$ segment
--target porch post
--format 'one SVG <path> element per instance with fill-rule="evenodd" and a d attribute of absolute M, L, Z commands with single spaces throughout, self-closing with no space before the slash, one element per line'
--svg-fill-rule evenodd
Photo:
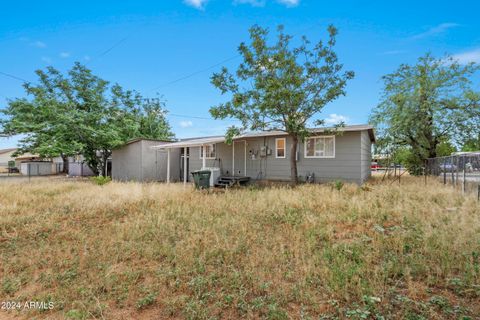
<path fill-rule="evenodd" d="M 184 182 L 184 186 L 187 182 L 187 147 L 184 147 L 184 157 L 183 170 L 184 176 L 183 178 Z"/>
<path fill-rule="evenodd" d="M 168 148 L 167 151 L 167 183 L 170 183 L 170 148 Z"/>
<path fill-rule="evenodd" d="M 235 176 L 235 141 L 233 141 L 232 144 L 232 176 Z"/>
<path fill-rule="evenodd" d="M 244 140 L 244 176 L 246 176 L 247 159 L 247 142 L 248 141 Z"/>
<path fill-rule="evenodd" d="M 202 168 L 203 170 L 206 166 L 206 149 L 205 145 L 202 145 L 203 149 L 202 156 Z"/>

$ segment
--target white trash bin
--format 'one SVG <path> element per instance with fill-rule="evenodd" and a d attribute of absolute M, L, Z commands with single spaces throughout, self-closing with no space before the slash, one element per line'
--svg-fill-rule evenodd
<path fill-rule="evenodd" d="M 211 172 L 210 179 L 210 186 L 213 187 L 220 177 L 220 168 L 216 167 L 206 167 L 201 169 L 202 170 L 207 170 Z"/>

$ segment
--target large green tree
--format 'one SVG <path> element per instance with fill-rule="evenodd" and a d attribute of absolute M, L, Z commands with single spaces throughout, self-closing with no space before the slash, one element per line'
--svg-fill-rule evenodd
<path fill-rule="evenodd" d="M 279 130 L 288 133 L 292 139 L 290 158 L 292 183 L 298 183 L 296 153 L 298 142 L 304 140 L 310 133 L 308 129 L 309 124 L 323 125 L 323 121 L 314 119 L 328 103 L 345 94 L 345 87 L 348 80 L 353 78 L 354 73 L 350 71 L 342 72 L 343 65 L 339 63 L 334 48 L 336 41 L 337 29 L 332 26 L 327 27 L 329 37 L 326 43 L 320 41 L 313 45 L 303 36 L 295 47 L 291 35 L 285 34 L 282 26 L 278 27 L 278 35 L 275 43 L 269 44 L 269 29 L 254 25 L 250 30 L 250 43 L 241 43 L 238 49 L 243 60 L 233 75 L 224 67 L 220 72 L 213 75 L 210 82 L 223 93 L 230 96 L 231 100 L 211 108 L 210 112 L 214 118 L 222 118 L 232 117 L 240 120 L 242 124 L 241 128 L 232 127 L 227 133 L 227 139 L 242 130 Z"/>
<path fill-rule="evenodd" d="M 472 152 L 473 151 L 480 151 L 480 130 L 477 134 L 466 138 L 463 142 L 462 145 L 462 151 Z"/>
<path fill-rule="evenodd" d="M 93 74 L 88 68 L 76 62 L 72 69 L 65 75 L 51 66 L 44 70 L 37 70 L 38 80 L 36 84 L 27 83 L 23 85 L 28 97 L 10 100 L 6 108 L 0 111 L 6 116 L 1 122 L 3 134 L 13 135 L 19 134 L 24 135 L 19 144 L 19 153 L 29 152 L 38 154 L 44 157 L 54 157 L 61 156 L 64 160 L 64 169 L 66 170 L 69 156 L 80 154 L 84 156 L 87 164 L 97 174 L 105 174 L 107 161 L 112 149 L 124 144 L 127 140 L 138 137 L 161 139 L 171 139 L 173 135 L 166 119 L 164 105 L 160 99 L 145 100 L 135 91 L 125 90 L 117 84 L 112 84 Z"/>
<path fill-rule="evenodd" d="M 473 87 L 472 77 L 479 68 L 475 63 L 462 65 L 450 57 L 442 58 L 436 58 L 428 53 L 418 59 L 416 63 L 411 65 L 403 64 L 393 73 L 383 76 L 384 92 L 380 103 L 374 110 L 371 116 L 371 121 L 375 124 L 380 143 L 384 142 L 386 149 L 390 150 L 403 146 L 408 146 L 411 153 L 409 160 L 409 168 L 412 173 L 420 173 L 425 159 L 438 156 L 439 146 L 446 141 L 451 141 L 458 144 L 468 136 L 475 134 L 480 128 L 480 97 Z"/>

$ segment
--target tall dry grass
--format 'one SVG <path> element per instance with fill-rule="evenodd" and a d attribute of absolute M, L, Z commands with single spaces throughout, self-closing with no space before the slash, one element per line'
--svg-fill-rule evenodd
<path fill-rule="evenodd" d="M 162 319 L 166 318 L 211 319 L 258 318 L 273 319 L 334 319 L 338 318 L 437 319 L 480 317 L 480 206 L 473 197 L 465 197 L 440 184 L 424 185 L 422 180 L 404 178 L 401 185 L 374 181 L 361 188 L 355 185 L 345 185 L 340 191 L 332 185 L 305 185 L 292 189 L 287 187 L 259 188 L 252 187 L 224 192 L 198 192 L 180 185 L 115 183 L 99 186 L 86 182 L 35 180 L 31 182 L 0 183 L 0 301 L 53 301 L 55 306 L 53 310 L 0 311 L 0 317 L 89 319 Z"/>

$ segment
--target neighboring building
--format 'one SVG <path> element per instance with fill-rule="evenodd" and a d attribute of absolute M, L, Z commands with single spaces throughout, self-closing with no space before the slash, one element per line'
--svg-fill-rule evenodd
<path fill-rule="evenodd" d="M 29 161 L 40 160 L 41 158 L 37 155 L 33 155 L 29 153 L 21 154 L 23 155 L 13 156 L 13 155 L 17 150 L 17 148 L 10 148 L 8 149 L 4 149 L 0 150 L 0 165 L 3 166 L 7 166 L 8 162 L 13 161 L 15 161 L 15 166 L 19 167 L 20 163 L 23 161 Z"/>
<path fill-rule="evenodd" d="M 93 176 L 95 175 L 91 168 L 86 164 L 85 158 L 81 155 L 78 155 L 74 156 L 70 156 L 68 159 L 68 176 L 72 177 L 85 176 Z"/>
<path fill-rule="evenodd" d="M 153 181 L 166 181 L 167 177 L 167 152 L 163 150 L 156 150 L 151 147 L 169 143 L 171 141 L 166 141 L 143 139 L 136 139 L 128 142 L 122 147 L 112 150 L 112 179 L 123 181 L 140 181 L 144 182 Z M 172 174 L 172 181 L 178 181 L 180 176 L 180 161 L 178 161 L 170 167 Z M 174 150 L 171 154 L 172 158 L 174 157 L 180 159 L 180 150 Z"/>
<path fill-rule="evenodd" d="M 80 162 L 74 161 L 76 162 L 69 162 L 68 165 L 68 175 L 72 177 L 85 176 L 92 176 L 96 175 L 94 173 L 88 165 L 84 162 Z"/>
<path fill-rule="evenodd" d="M 14 163 L 12 167 L 18 168 L 20 171 L 21 164 L 22 162 L 27 161 L 32 161 L 41 160 L 39 156 L 28 153 L 26 153 L 21 155 L 15 156 L 12 155 L 17 151 L 17 148 L 7 148 L 9 149 L 4 149 L 0 150 L 0 172 L 7 172 L 9 165 L 9 163 Z"/>
<path fill-rule="evenodd" d="M 19 169 L 21 174 L 27 176 L 32 176 L 53 175 L 58 174 L 62 172 L 63 168 L 63 162 L 43 161 L 22 161 Z"/>
<path fill-rule="evenodd" d="M 16 166 L 16 167 L 20 167 L 20 164 L 24 162 L 44 161 L 44 159 L 38 155 L 30 154 L 31 153 L 26 153 L 20 155 L 15 158 Z M 47 160 L 48 161 L 52 162 L 53 161 Z"/>
<path fill-rule="evenodd" d="M 0 172 L 8 172 L 9 163 L 14 162 L 13 167 L 17 168 L 21 174 L 26 175 L 40 175 L 55 174 L 61 172 L 63 165 L 62 159 L 58 157 L 50 159 L 46 159 L 34 154 L 26 153 L 19 155 L 14 157 L 13 155 L 17 150 L 17 148 L 10 148 L 6 149 L 0 150 Z"/>
<path fill-rule="evenodd" d="M 9 148 L 7 149 L 1 149 L 0 152 L 0 173 L 5 172 L 7 172 L 9 164 L 9 162 L 14 161 L 15 161 L 15 158 L 11 155 L 18 149 L 14 148 Z"/>
<path fill-rule="evenodd" d="M 243 134 L 234 138 L 231 145 L 226 144 L 224 136 L 218 136 L 189 139 L 171 143 L 149 143 L 157 151 L 161 150 L 167 152 L 167 156 L 157 157 L 156 164 L 152 161 L 146 162 L 141 159 L 143 154 L 148 154 L 152 157 L 151 151 L 147 151 L 146 145 L 128 145 L 121 149 L 124 156 L 120 156 L 119 152 L 113 156 L 113 167 L 118 169 L 114 177 L 140 176 L 140 168 L 154 170 L 166 168 L 165 176 L 155 175 L 156 181 L 191 181 L 190 172 L 204 168 L 217 168 L 222 176 L 248 177 L 253 180 L 290 181 L 290 168 L 291 138 L 285 132 L 277 131 L 268 131 Z M 300 142 L 296 151 L 298 174 L 301 180 L 305 180 L 309 177 L 316 182 L 325 182 L 339 179 L 360 184 L 366 181 L 371 175 L 371 146 L 375 141 L 373 127 L 368 125 L 354 125 L 341 128 L 337 135 L 325 133 L 329 131 L 324 128 L 312 129 L 312 135 L 304 143 Z M 183 166 L 187 168 L 186 172 L 183 171 Z M 184 154 L 188 155 L 185 160 Z"/>
<path fill-rule="evenodd" d="M 82 154 L 76 154 L 78 155 L 68 157 L 68 176 L 73 177 L 83 176 L 86 177 L 95 175 L 94 171 L 88 166 L 86 159 Z M 98 173 L 101 175 L 105 175 L 111 178 L 112 174 L 112 159 L 111 154 L 107 160 L 106 168 L 106 172 Z M 102 152 L 97 150 L 96 155 L 98 158 L 102 157 Z"/>
<path fill-rule="evenodd" d="M 478 151 L 468 151 L 454 152 L 450 155 L 454 156 L 470 156 L 474 155 L 476 156 L 480 155 L 480 150 Z"/>

